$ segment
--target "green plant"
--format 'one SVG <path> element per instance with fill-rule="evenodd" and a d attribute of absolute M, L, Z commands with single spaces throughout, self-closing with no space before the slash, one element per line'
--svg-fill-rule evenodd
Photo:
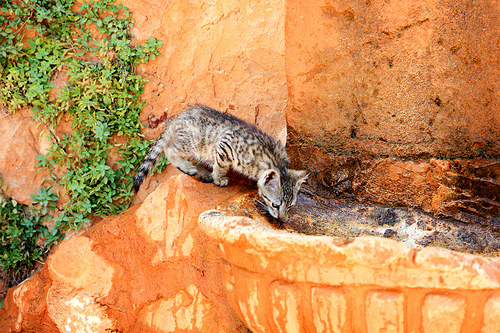
<path fill-rule="evenodd" d="M 58 198 L 58 196 L 52 192 L 52 188 L 48 187 L 49 188 L 41 187 L 37 194 L 29 194 L 32 199 L 32 205 L 38 205 L 41 207 L 39 212 L 43 215 L 47 215 L 50 211 L 54 212 L 57 207 L 56 205 Z"/>
<path fill-rule="evenodd" d="M 67 202 L 49 234 L 43 233 L 47 244 L 56 241 L 65 228 L 78 228 L 93 215 L 101 217 L 119 213 L 128 207 L 131 202 L 132 180 L 131 172 L 136 168 L 148 150 L 150 142 L 141 140 L 139 115 L 144 103 L 140 98 L 146 80 L 135 74 L 135 66 L 159 56 L 160 41 L 150 37 L 143 45 L 132 45 L 129 29 L 133 24 L 128 9 L 121 5 L 115 5 L 112 0 L 84 1 L 77 7 L 74 1 L 60 0 L 0 0 L 0 100 L 12 113 L 26 106 L 31 109 L 34 119 L 45 126 L 44 134 L 48 136 L 52 143 L 46 154 L 37 156 L 37 166 L 49 171 L 48 183 L 61 185 Z M 57 195 L 48 187 L 42 188 L 37 195 L 32 195 L 33 203 L 40 207 L 38 216 L 45 216 L 54 208 Z M 13 234 L 26 233 L 19 240 L 27 241 L 29 237 L 36 238 L 33 228 L 40 220 L 12 224 L 6 237 L 14 240 Z M 54 82 L 58 76 L 67 76 L 67 82 L 59 91 L 53 92 Z M 62 122 L 70 122 L 71 133 L 59 133 L 55 126 Z M 115 168 L 111 162 L 111 156 L 119 164 Z M 16 215 L 11 217 L 16 221 L 21 217 Z M 167 164 L 164 160 L 160 168 Z"/>
<path fill-rule="evenodd" d="M 49 230 L 43 223 L 48 217 L 49 210 L 54 211 L 57 197 L 52 194 L 50 188 L 43 188 L 39 191 L 39 195 L 32 195 L 35 203 L 41 206 L 40 210 L 31 206 L 30 210 L 0 192 L 0 267 L 7 271 L 14 269 L 18 269 L 23 266 L 30 266 L 37 260 L 42 258 L 43 253 L 62 236 L 60 231 L 56 226 Z"/>

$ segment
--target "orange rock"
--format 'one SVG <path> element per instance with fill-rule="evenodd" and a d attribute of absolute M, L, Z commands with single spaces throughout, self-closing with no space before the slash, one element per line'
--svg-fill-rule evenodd
<path fill-rule="evenodd" d="M 500 226 L 498 218 L 500 214 L 500 162 L 496 160 L 477 159 L 469 160 L 450 160 L 440 161 L 433 159 L 429 161 L 403 161 L 393 158 L 387 158 L 365 163 L 362 167 L 358 168 L 353 177 L 353 191 L 358 199 L 388 205 L 397 205 L 422 209 L 426 211 L 450 217 L 468 223 L 478 223 L 491 226 L 496 229 Z"/>
<path fill-rule="evenodd" d="M 220 189 L 211 184 L 204 184 L 191 177 L 182 175 L 173 177 L 163 184 L 139 206 L 135 206 L 118 216 L 108 217 L 86 233 L 63 242 L 55 252 L 49 257 L 43 270 L 23 284 L 10 290 L 4 306 L 0 311 L 0 331 L 17 331 L 45 325 L 50 332 L 82 331 L 103 332 L 114 330 L 125 332 L 175 332 L 180 330 L 188 332 L 244 332 L 246 329 L 233 312 L 225 296 L 219 270 L 219 254 L 217 244 L 206 237 L 197 227 L 197 218 L 200 213 L 241 195 L 250 190 L 235 181 L 236 185 Z"/>
<path fill-rule="evenodd" d="M 0 176 L 3 182 L 7 187 L 6 194 L 13 196 L 18 203 L 29 204 L 32 200 L 29 194 L 38 192 L 43 178 L 47 176 L 46 171 L 38 172 L 36 156 L 41 154 L 42 150 L 48 146 L 46 138 L 40 136 L 43 126 L 37 127 L 35 122 L 31 116 L 31 112 L 27 109 L 23 109 L 11 115 L 7 115 L 0 118 Z"/>
<path fill-rule="evenodd" d="M 336 154 L 353 152 L 375 156 L 397 156 L 401 157 L 442 156 L 467 158 L 487 154 L 500 157 L 500 122 L 500 101 L 498 78 L 500 74 L 498 40 L 495 35 L 500 29 L 499 8 L 488 3 L 479 4 L 472 10 L 463 10 L 467 5 L 466 1 L 442 2 L 424 0 L 391 2 L 380 0 L 354 2 L 293 0 L 286 3 L 287 16 L 285 33 L 287 78 L 290 96 L 286 114 L 288 127 L 301 138 Z"/>
<path fill-rule="evenodd" d="M 148 124 L 148 117 L 153 113 L 158 119 L 165 114 L 171 116 L 177 114 L 188 104 L 201 103 L 236 115 L 251 123 L 256 124 L 266 132 L 284 142 L 286 141 L 286 126 L 284 110 L 288 99 L 288 93 L 286 84 L 284 31 L 285 27 L 285 10 L 283 2 L 257 2 L 246 0 L 237 0 L 214 2 L 154 1 L 121 0 L 130 10 L 136 23 L 132 31 L 138 42 L 144 42 L 150 37 L 154 37 L 164 42 L 160 50 L 162 56 L 147 64 L 138 66 L 138 72 L 149 80 L 142 98 L 148 103 L 141 115 L 141 119 L 144 124 Z M 147 129 L 145 133 L 147 137 L 155 130 Z M 155 132 L 153 138 L 160 134 Z"/>

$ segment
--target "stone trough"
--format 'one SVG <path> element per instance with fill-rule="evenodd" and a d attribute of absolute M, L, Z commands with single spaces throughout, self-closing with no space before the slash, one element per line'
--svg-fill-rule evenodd
<path fill-rule="evenodd" d="M 229 301 L 241 320 L 254 332 L 447 332 L 498 332 L 500 313 L 500 260 L 462 253 L 438 247 L 416 248 L 398 241 L 381 237 L 363 236 L 355 238 L 345 238 L 299 234 L 278 229 L 264 219 L 250 213 L 254 218 L 234 215 L 234 206 L 203 212 L 198 221 L 200 229 L 219 244 L 222 255 L 221 272 Z M 246 204 L 240 202 L 239 207 L 252 206 L 248 197 Z M 241 210 L 247 215 L 251 208 Z"/>

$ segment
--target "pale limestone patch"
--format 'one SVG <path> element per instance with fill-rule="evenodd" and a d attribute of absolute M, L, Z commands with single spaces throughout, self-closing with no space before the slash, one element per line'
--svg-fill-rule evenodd
<path fill-rule="evenodd" d="M 61 331 L 85 333 L 105 332 L 114 328 L 114 323 L 107 317 L 106 312 L 107 308 L 102 306 L 95 301 L 95 299 L 89 296 L 77 295 L 65 302 L 64 301 L 66 311 L 65 312 L 66 320 L 59 320 L 55 321 L 56 324 Z M 65 316 L 59 316 L 59 319 Z"/>
<path fill-rule="evenodd" d="M 136 226 L 145 236 L 154 241 L 163 243 L 165 239 L 165 223 L 166 219 L 165 202 L 169 191 L 162 188 L 156 190 L 164 190 L 166 195 L 149 195 L 144 201 L 140 207 L 135 213 L 136 222 Z"/>
<path fill-rule="evenodd" d="M 423 329 L 425 333 L 459 333 L 465 316 L 466 306 L 466 300 L 462 297 L 458 295 L 452 295 L 448 296 L 436 294 L 431 294 L 426 296 L 422 310 L 422 319 Z"/>
<path fill-rule="evenodd" d="M 497 294 L 490 297 L 486 302 L 484 310 L 483 327 L 481 331 L 483 333 L 500 333 L 500 325 L 498 324 L 498 320 L 500 317 L 500 295 Z"/>
<path fill-rule="evenodd" d="M 366 300 L 366 321 L 368 325 L 368 332 L 379 332 L 396 333 L 405 331 L 404 322 L 404 295 L 400 293 L 388 291 L 373 291 L 368 293 Z"/>
<path fill-rule="evenodd" d="M 160 332 L 175 332 L 179 330 L 209 332 L 216 332 L 217 328 L 212 325 L 215 313 L 212 304 L 208 298 L 202 294 L 198 288 L 194 285 L 190 285 L 185 290 L 181 290 L 172 297 L 160 299 L 152 303 L 140 311 L 139 316 L 148 326 L 155 329 Z"/>
<path fill-rule="evenodd" d="M 261 325 L 259 320 L 260 306 L 259 308 L 260 303 L 258 297 L 258 284 L 254 281 L 249 281 L 248 290 L 248 297 L 246 302 L 238 301 L 238 305 L 243 317 L 245 324 L 249 326 L 253 330 L 259 332 L 264 332 L 265 328 Z"/>
<path fill-rule="evenodd" d="M 112 286 L 112 281 L 115 270 L 108 261 L 92 251 L 92 242 L 89 238 L 82 236 L 78 236 L 62 243 L 59 248 L 50 258 L 47 263 L 51 277 L 54 281 L 54 285 L 63 284 L 70 288 L 79 289 L 84 289 L 90 294 L 95 294 L 101 296 L 106 296 L 109 292 Z"/>
<path fill-rule="evenodd" d="M 329 332 L 336 333 L 341 333 L 345 326 L 347 321 L 347 305 L 346 296 L 344 291 L 327 288 L 317 287 L 312 287 L 311 296 L 313 311 L 313 315 L 314 325 L 318 333 L 325 333 Z"/>
<path fill-rule="evenodd" d="M 193 253 L 194 249 L 194 242 L 193 238 L 189 233 L 182 243 L 181 248 L 181 254 L 184 256 L 189 256 Z"/>
<path fill-rule="evenodd" d="M 179 189 L 183 186 L 179 178 L 173 178 L 174 185 L 167 187 L 161 186 L 157 188 L 154 195 L 149 195 L 138 210 L 135 212 L 136 222 L 136 226 L 145 236 L 159 245 L 158 249 L 152 260 L 153 265 L 161 263 L 173 257 L 188 256 L 192 255 L 195 248 L 193 237 L 185 231 L 191 229 L 186 225 L 188 204 L 187 206 L 185 193 Z M 165 203 L 167 203 L 167 207 L 165 210 Z"/>
<path fill-rule="evenodd" d="M 113 278 L 116 270 L 108 261 L 92 251 L 92 242 L 88 237 L 78 236 L 62 243 L 58 250 L 53 254 L 47 262 L 49 272 L 53 282 L 47 293 L 47 311 L 50 317 L 57 326 L 61 332 L 103 332 L 114 329 L 114 324 L 106 315 L 108 308 L 99 304 L 97 300 L 108 295 L 113 285 Z"/>
<path fill-rule="evenodd" d="M 276 281 L 271 284 L 270 289 L 270 295 L 273 308 L 273 312 L 272 312 L 274 323 L 278 329 L 279 332 L 288 333 L 300 332 L 302 327 L 300 319 L 300 310 L 299 305 L 301 302 L 301 297 L 300 290 L 294 285 Z"/>

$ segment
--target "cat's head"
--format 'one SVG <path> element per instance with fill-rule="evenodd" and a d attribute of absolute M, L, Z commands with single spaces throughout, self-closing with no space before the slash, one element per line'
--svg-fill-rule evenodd
<path fill-rule="evenodd" d="M 295 205 L 298 193 L 302 184 L 306 181 L 308 175 L 306 171 L 292 170 L 288 170 L 288 172 L 281 173 L 273 169 L 269 169 L 262 173 L 262 174 L 258 180 L 258 190 L 259 196 L 263 199 L 268 211 L 273 217 L 283 221 L 286 220 L 288 210 Z"/>

